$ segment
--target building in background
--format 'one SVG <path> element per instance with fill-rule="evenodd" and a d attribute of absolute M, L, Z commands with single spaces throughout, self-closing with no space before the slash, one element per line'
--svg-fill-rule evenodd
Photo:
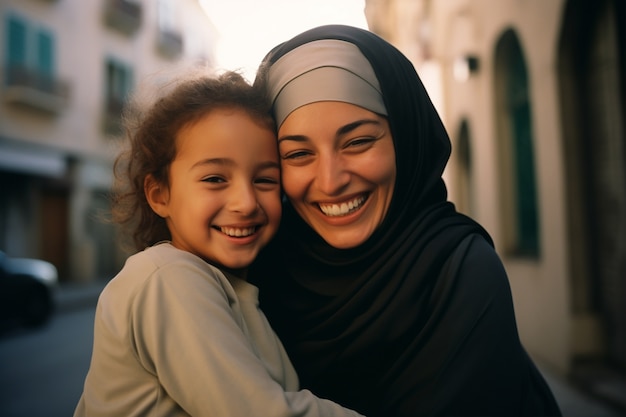
<path fill-rule="evenodd" d="M 62 282 L 80 282 L 113 277 L 126 257 L 118 246 L 114 227 L 98 218 L 109 209 L 107 194 L 112 183 L 112 163 L 118 150 L 121 112 L 126 99 L 144 80 L 163 81 L 177 69 L 196 65 L 212 66 L 217 32 L 197 0 L 0 0 L 0 178 L 0 249 L 10 255 L 42 258 L 56 264 Z"/>
<path fill-rule="evenodd" d="M 589 385 L 590 389 L 624 404 L 624 392 L 602 392 L 612 387 L 593 383 L 598 373 L 623 381 L 626 374 L 626 3 L 620 0 L 446 0 L 366 0 L 366 15 L 370 29 L 390 41 L 411 59 L 425 82 L 451 136 L 453 151 L 445 176 L 451 199 L 460 211 L 470 214 L 484 225 L 492 235 L 510 276 L 520 335 L 529 352 L 546 366 Z"/>

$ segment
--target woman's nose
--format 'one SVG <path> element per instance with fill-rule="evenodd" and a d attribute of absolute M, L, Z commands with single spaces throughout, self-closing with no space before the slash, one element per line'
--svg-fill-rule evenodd
<path fill-rule="evenodd" d="M 316 175 L 316 182 L 319 190 L 328 195 L 335 195 L 341 193 L 350 181 L 350 175 L 345 164 L 345 161 L 335 155 L 329 155 L 327 156 L 321 156 Z"/>

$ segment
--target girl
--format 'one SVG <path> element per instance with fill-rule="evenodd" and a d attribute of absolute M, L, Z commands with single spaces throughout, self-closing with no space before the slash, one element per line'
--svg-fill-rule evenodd
<path fill-rule="evenodd" d="M 282 346 L 258 308 L 257 288 L 246 282 L 246 268 L 277 231 L 281 213 L 279 170 L 274 124 L 266 100 L 236 73 L 229 72 L 215 78 L 205 76 L 183 82 L 139 116 L 138 128 L 130 130 L 130 150 L 121 155 L 116 164 L 119 184 L 114 202 L 114 219 L 132 229 L 137 253 L 130 257 L 121 271 L 102 291 L 96 311 L 92 360 L 75 416 L 317 416 L 355 416 L 359 414 L 329 401 L 314 397 L 308 390 L 299 391 L 297 376 Z"/>

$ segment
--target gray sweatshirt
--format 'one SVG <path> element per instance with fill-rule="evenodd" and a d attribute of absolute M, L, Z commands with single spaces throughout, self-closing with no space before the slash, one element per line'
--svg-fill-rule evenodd
<path fill-rule="evenodd" d="M 176 249 L 170 243 L 162 243 L 129 257 L 120 273 L 108 283 L 99 298 L 95 319 L 93 353 L 83 392 L 73 416 L 163 416 L 268 417 L 359 416 L 356 412 L 315 396 L 309 390 L 300 390 L 297 375 L 283 347 L 258 306 L 258 288 L 245 281 L 224 273 L 193 254 Z"/>

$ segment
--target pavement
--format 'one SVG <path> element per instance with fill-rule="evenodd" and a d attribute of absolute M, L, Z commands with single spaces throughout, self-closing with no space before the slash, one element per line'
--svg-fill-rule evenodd
<path fill-rule="evenodd" d="M 576 381 L 554 372 L 550 368 L 539 363 L 539 367 L 551 388 L 561 408 L 563 417 L 626 417 L 626 381 L 623 377 L 610 372 L 596 372 L 596 374 L 590 374 L 585 378 L 580 378 Z M 74 310 L 95 307 L 99 295 L 106 284 L 105 280 L 84 284 L 61 284 L 56 293 L 56 312 L 60 314 Z"/>

